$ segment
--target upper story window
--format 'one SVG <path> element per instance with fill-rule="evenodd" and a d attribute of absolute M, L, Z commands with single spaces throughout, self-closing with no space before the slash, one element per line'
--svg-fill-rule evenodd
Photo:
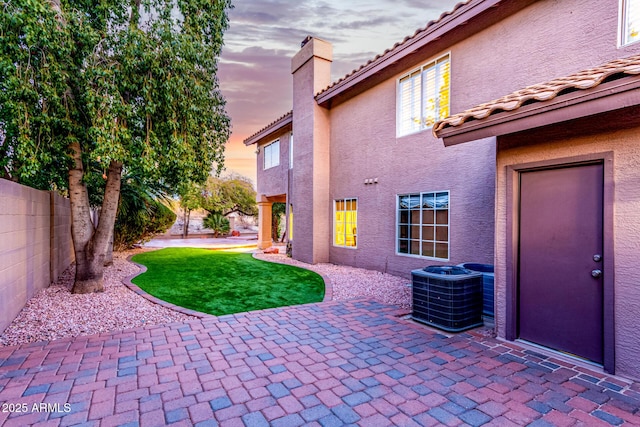
<path fill-rule="evenodd" d="M 264 168 L 265 170 L 279 165 L 280 157 L 280 146 L 279 139 L 269 144 L 264 147 Z"/>
<path fill-rule="evenodd" d="M 440 191 L 432 192 L 398 195 L 397 236 L 397 253 L 401 255 L 411 255 L 443 260 L 449 260 L 450 229 L 449 213 L 449 191 Z"/>
<path fill-rule="evenodd" d="M 340 199 L 334 201 L 334 246 L 351 247 L 357 247 L 357 199 Z"/>
<path fill-rule="evenodd" d="M 621 0 L 621 45 L 626 45 L 640 40 L 640 1 L 636 0 Z"/>
<path fill-rule="evenodd" d="M 400 78 L 398 84 L 397 136 L 402 136 L 432 127 L 436 121 L 446 118 L 449 114 L 450 88 L 450 56 L 447 54 Z"/>

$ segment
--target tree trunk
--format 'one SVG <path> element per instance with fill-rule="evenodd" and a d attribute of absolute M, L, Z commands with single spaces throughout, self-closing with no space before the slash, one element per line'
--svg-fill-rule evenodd
<path fill-rule="evenodd" d="M 104 266 L 109 266 L 113 264 L 113 253 L 114 235 L 114 231 L 112 231 L 110 237 L 108 241 L 108 246 L 105 255 L 104 262 Z"/>
<path fill-rule="evenodd" d="M 279 235 L 280 219 L 278 215 L 276 215 L 272 217 L 272 240 L 276 242 L 280 241 L 279 240 Z"/>
<path fill-rule="evenodd" d="M 103 278 L 105 255 L 114 226 L 119 198 L 122 163 L 112 161 L 109 166 L 106 187 L 97 227 L 92 222 L 87 188 L 83 181 L 84 171 L 82 161 L 82 154 L 79 142 L 74 141 L 70 143 L 70 149 L 75 165 L 69 170 L 69 190 L 71 209 L 71 224 L 76 260 L 76 275 L 72 293 L 85 293 L 104 291 Z"/>
<path fill-rule="evenodd" d="M 188 230 L 190 218 L 190 209 L 184 208 L 183 209 L 183 229 L 182 238 L 185 239 L 188 237 Z"/>

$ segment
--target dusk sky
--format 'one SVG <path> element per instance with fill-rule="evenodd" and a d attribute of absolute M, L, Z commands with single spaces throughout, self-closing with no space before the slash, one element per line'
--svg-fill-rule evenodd
<path fill-rule="evenodd" d="M 227 112 L 231 116 L 232 134 L 226 149 L 226 173 L 235 172 L 250 178 L 255 184 L 256 174 L 255 147 L 245 147 L 242 141 L 246 138 L 292 109 L 292 78 L 290 72 L 290 60 L 300 48 L 300 42 L 309 34 L 333 43 L 332 80 L 337 80 L 426 25 L 430 20 L 437 19 L 443 12 L 451 10 L 459 0 L 292 0 L 234 0 L 234 9 L 229 12 L 230 27 L 227 31 L 218 74 L 222 91 L 227 101 Z"/>

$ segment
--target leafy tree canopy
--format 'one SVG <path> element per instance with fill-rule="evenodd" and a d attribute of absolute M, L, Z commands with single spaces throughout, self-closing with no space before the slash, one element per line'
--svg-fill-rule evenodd
<path fill-rule="evenodd" d="M 200 207 L 212 213 L 218 213 L 224 216 L 237 212 L 249 216 L 253 216 L 257 215 L 256 193 L 251 182 L 248 179 L 238 175 L 233 175 L 226 178 L 209 177 L 202 189 Z"/>
<path fill-rule="evenodd" d="M 22 183 L 45 189 L 68 189 L 72 207 L 72 226 L 76 260 L 76 292 L 102 290 L 102 260 L 115 220 L 122 171 L 133 171 L 175 189 L 183 182 L 204 182 L 212 169 L 218 172 L 223 168 L 224 145 L 229 135 L 229 121 L 216 77 L 217 59 L 221 50 L 230 0 L 0 0 L 0 172 Z M 100 222 L 95 230 L 89 218 L 88 182 L 96 181 L 92 174 L 102 179 L 103 185 L 90 186 L 104 189 Z"/>

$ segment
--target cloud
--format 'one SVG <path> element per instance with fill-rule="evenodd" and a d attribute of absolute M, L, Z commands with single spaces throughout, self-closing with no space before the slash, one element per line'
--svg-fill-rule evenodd
<path fill-rule="evenodd" d="M 218 74 L 221 90 L 227 101 L 227 110 L 232 120 L 232 135 L 228 145 L 227 169 L 234 167 L 243 168 L 242 174 L 254 179 L 256 173 L 246 174 L 247 169 L 255 168 L 255 162 L 236 162 L 236 156 L 254 155 L 252 150 L 246 151 L 241 141 L 292 109 L 292 80 L 290 72 L 291 59 L 300 48 L 300 42 L 308 35 L 316 36 L 332 43 L 334 47 L 334 61 L 332 65 L 332 81 L 337 80 L 369 61 L 429 22 L 455 6 L 457 0 L 353 0 L 346 2 L 338 0 L 234 0 L 235 8 L 229 12 L 230 26 L 225 35 L 225 44 L 221 57 Z"/>

